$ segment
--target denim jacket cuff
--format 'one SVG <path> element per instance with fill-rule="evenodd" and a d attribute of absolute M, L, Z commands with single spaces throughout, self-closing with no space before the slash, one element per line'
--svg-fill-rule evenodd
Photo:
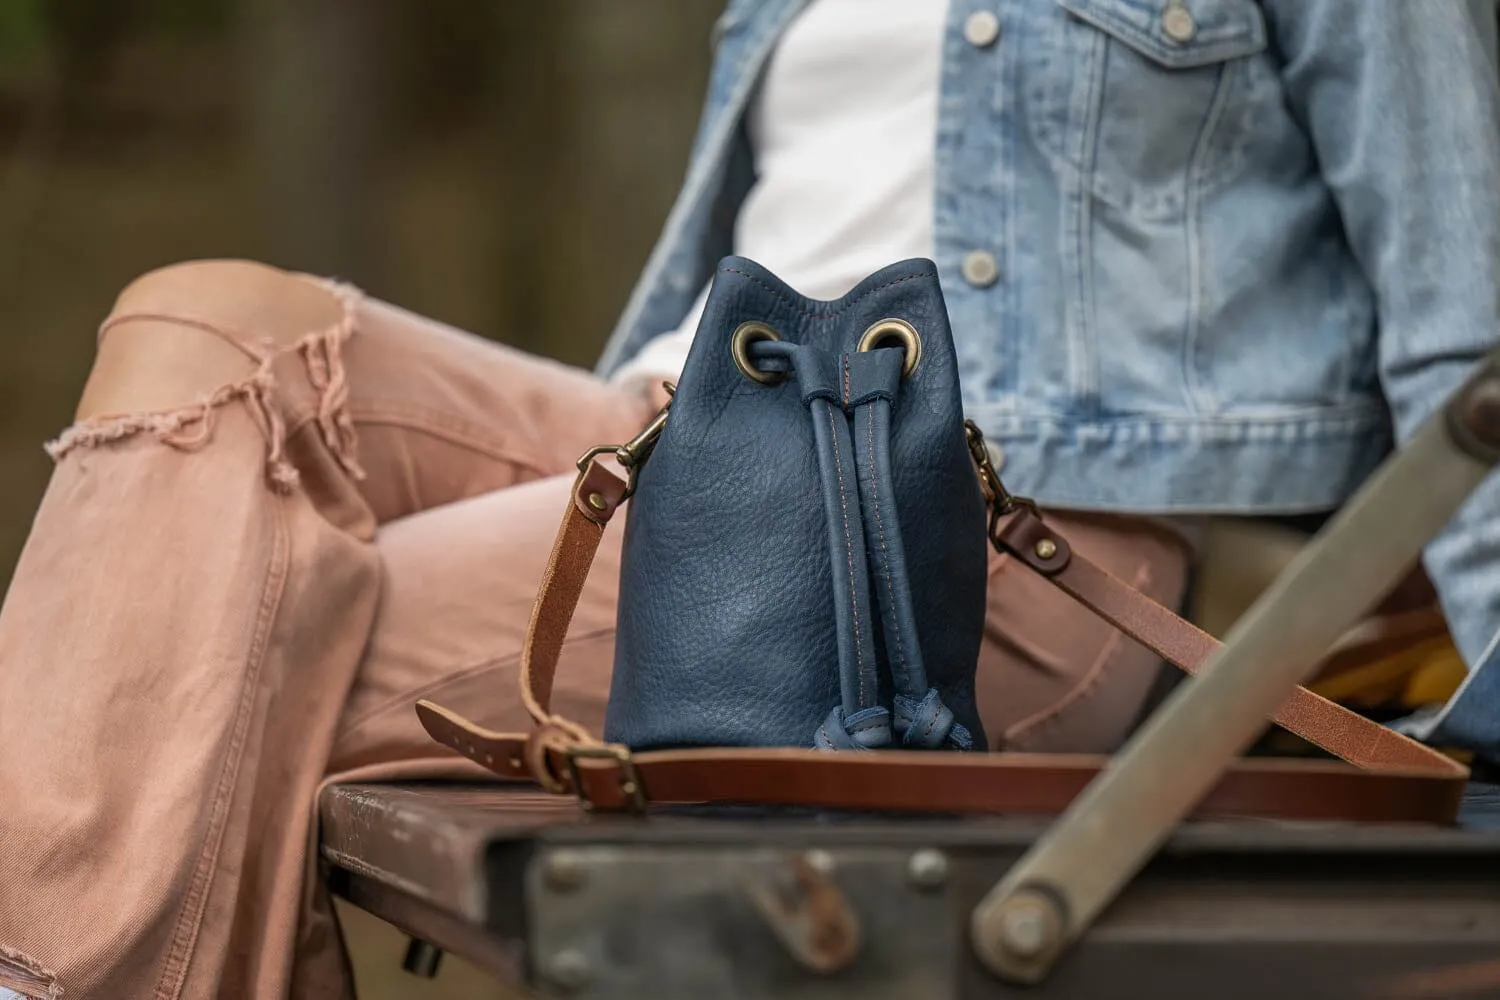
<path fill-rule="evenodd" d="M 1500 702 L 1500 632 L 1497 632 L 1470 671 L 1464 682 L 1447 703 L 1435 712 L 1418 714 L 1399 721 L 1393 727 L 1408 735 L 1433 745 L 1448 746 L 1471 751 L 1493 764 L 1500 764 L 1500 714 L 1494 710 Z"/>

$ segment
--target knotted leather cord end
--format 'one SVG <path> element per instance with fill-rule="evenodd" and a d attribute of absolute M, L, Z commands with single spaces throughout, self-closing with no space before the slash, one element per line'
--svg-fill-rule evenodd
<path fill-rule="evenodd" d="M 815 732 L 813 742 L 815 748 L 821 750 L 873 750 L 891 746 L 893 741 L 891 713 L 883 707 L 877 706 L 861 710 L 846 717 L 842 705 L 833 708 L 828 716 Z"/>
<path fill-rule="evenodd" d="M 894 714 L 882 707 L 869 708 L 845 717 L 842 706 L 836 706 L 814 733 L 813 746 L 819 750 L 874 750 L 895 747 L 918 750 L 950 749 L 964 752 L 973 748 L 973 737 L 944 703 L 937 689 L 932 687 L 921 700 L 898 694 L 893 697 Z"/>
<path fill-rule="evenodd" d="M 895 728 L 901 739 L 902 746 L 915 749 L 933 749 L 948 748 L 961 751 L 971 750 L 973 743 L 972 736 L 943 702 L 939 691 L 934 687 L 920 700 L 897 694 L 893 700 L 896 711 Z"/>

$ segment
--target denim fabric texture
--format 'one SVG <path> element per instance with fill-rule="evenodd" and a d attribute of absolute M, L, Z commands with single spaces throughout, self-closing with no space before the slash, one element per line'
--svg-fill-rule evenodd
<path fill-rule="evenodd" d="M 1007 484 L 1056 508 L 1145 513 L 1283 514 L 1334 509 L 1453 390 L 1500 333 L 1500 156 L 1494 4 L 1487 0 L 1423 3 L 1352 0 L 953 0 L 944 45 L 936 151 L 935 258 L 954 333 L 964 409 L 1004 451 Z M 743 117 L 768 54 L 806 0 L 731 0 L 715 29 L 716 61 L 682 193 L 598 366 L 606 374 L 684 317 L 720 258 L 732 252 L 735 212 L 755 178 Z M 1500 477 L 1492 477 L 1424 555 L 1471 677 L 1445 711 L 1417 728 L 1432 740 L 1500 754 Z M 982 46 L 964 39 L 965 19 L 984 9 L 1000 17 L 1000 37 Z M 999 267 L 963 274 L 966 256 L 987 253 Z"/>

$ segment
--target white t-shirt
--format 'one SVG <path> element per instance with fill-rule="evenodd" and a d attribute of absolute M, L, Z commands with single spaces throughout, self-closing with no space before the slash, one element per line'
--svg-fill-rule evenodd
<path fill-rule="evenodd" d="M 758 175 L 735 221 L 734 252 L 759 262 L 806 296 L 837 299 L 878 268 L 911 257 L 932 257 L 935 150 L 943 36 L 950 0 L 814 0 L 794 19 L 771 56 L 747 115 Z M 616 373 L 615 380 L 655 382 L 680 376 L 709 290 L 705 287 L 678 329 L 658 335 Z M 1200 518 L 1156 519 L 1186 536 L 1195 547 L 1202 543 Z"/>
<path fill-rule="evenodd" d="M 772 54 L 747 115 L 757 175 L 735 221 L 734 252 L 759 262 L 806 296 L 837 299 L 875 270 L 902 259 L 932 256 L 935 145 L 943 34 L 949 0 L 815 0 L 793 20 Z M 657 336 L 615 374 L 616 381 L 675 379 L 681 372 L 707 296 L 706 287 L 679 328 Z"/>

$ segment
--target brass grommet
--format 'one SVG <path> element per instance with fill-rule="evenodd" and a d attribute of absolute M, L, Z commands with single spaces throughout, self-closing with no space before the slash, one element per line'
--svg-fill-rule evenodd
<path fill-rule="evenodd" d="M 783 372 L 775 371 L 764 371 L 757 368 L 749 357 L 748 350 L 751 344 L 762 341 L 778 341 L 782 338 L 767 324 L 757 321 L 747 321 L 739 325 L 732 334 L 731 343 L 731 352 L 736 365 L 742 374 L 753 381 L 765 385 L 772 385 L 783 381 L 787 375 Z"/>
<path fill-rule="evenodd" d="M 1044 560 L 1053 558 L 1058 553 L 1058 547 L 1055 541 L 1049 538 L 1042 538 L 1035 543 L 1034 550 L 1036 556 Z"/>
<path fill-rule="evenodd" d="M 607 506 L 607 502 L 601 493 L 594 492 L 587 495 L 587 501 L 590 507 L 601 512 L 605 510 Z"/>
<path fill-rule="evenodd" d="M 862 352 L 886 346 L 901 346 L 905 352 L 902 373 L 903 378 L 909 377 L 920 362 L 922 351 L 921 339 L 915 328 L 908 322 L 895 318 L 885 318 L 871 325 L 860 338 L 857 349 Z"/>

